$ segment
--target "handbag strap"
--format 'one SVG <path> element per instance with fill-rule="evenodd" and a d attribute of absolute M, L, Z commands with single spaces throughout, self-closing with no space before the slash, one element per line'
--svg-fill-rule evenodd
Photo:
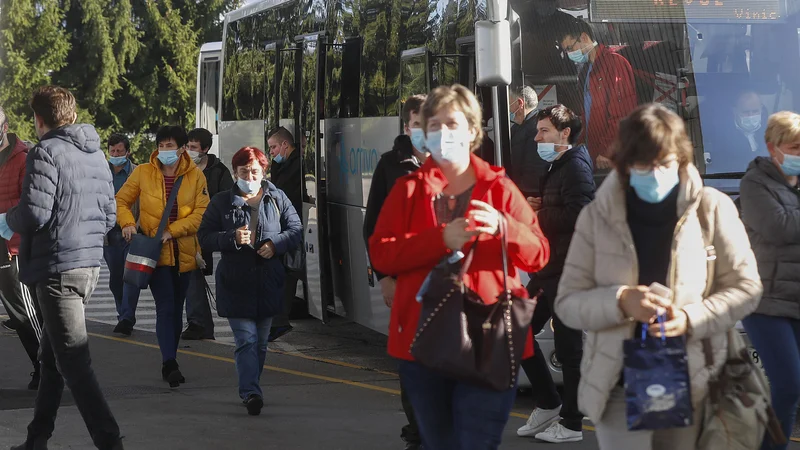
<path fill-rule="evenodd" d="M 508 282 L 509 273 L 508 266 L 508 257 L 507 226 L 507 222 L 505 217 L 501 214 L 499 214 L 499 230 L 501 242 L 501 252 L 504 278 L 503 279 L 503 290 L 504 294 L 509 295 Z"/>
<path fill-rule="evenodd" d="M 167 225 L 170 213 L 173 207 L 176 200 L 177 194 L 182 182 L 183 177 L 181 174 L 175 181 L 172 188 L 164 211 L 162 215 L 161 221 L 159 227 L 155 236 L 156 239 L 160 240 Z"/>

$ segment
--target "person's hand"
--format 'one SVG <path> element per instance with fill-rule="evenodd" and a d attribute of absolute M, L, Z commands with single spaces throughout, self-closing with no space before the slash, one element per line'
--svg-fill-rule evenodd
<path fill-rule="evenodd" d="M 396 288 L 396 282 L 392 277 L 386 277 L 380 280 L 380 286 L 383 298 L 385 303 L 387 307 L 391 308 L 392 306 Z"/>
<path fill-rule="evenodd" d="M 250 238 L 251 234 L 249 230 L 249 226 L 246 225 L 236 230 L 235 238 L 237 245 L 241 246 L 245 245 L 249 245 L 251 242 Z"/>
<path fill-rule="evenodd" d="M 540 197 L 528 197 L 527 200 L 528 204 L 532 207 L 534 211 L 539 211 L 542 207 L 542 198 Z"/>
<path fill-rule="evenodd" d="M 469 221 L 465 218 L 457 218 L 445 226 L 443 233 L 443 239 L 445 244 L 450 250 L 455 251 L 461 250 L 461 248 L 475 236 L 481 233 L 476 230 L 469 230 Z"/>
<path fill-rule="evenodd" d="M 665 306 L 669 304 L 669 299 L 664 299 L 650 292 L 647 286 L 637 286 L 624 289 L 619 298 L 619 306 L 627 318 L 628 317 L 640 322 L 650 324 L 655 322 L 658 315 L 664 312 Z"/>
<path fill-rule="evenodd" d="M 133 235 L 137 234 L 137 230 L 135 226 L 128 226 L 122 229 L 122 234 L 124 239 L 129 242 L 132 240 Z"/>
<path fill-rule="evenodd" d="M 477 200 L 472 200 L 471 203 L 474 209 L 470 210 L 468 217 L 469 223 L 476 225 L 475 230 L 479 232 L 494 235 L 498 234 L 501 217 L 500 213 L 490 205 L 484 202 Z"/>
<path fill-rule="evenodd" d="M 599 169 L 611 169 L 613 168 L 613 164 L 612 160 L 608 158 L 601 155 L 599 155 L 596 162 L 598 170 Z"/>
<path fill-rule="evenodd" d="M 165 230 L 162 235 L 162 240 L 161 238 L 162 243 L 166 243 L 171 240 L 173 239 L 173 237 L 170 232 Z"/>
<path fill-rule="evenodd" d="M 667 337 L 674 337 L 681 336 L 689 333 L 689 324 L 688 317 L 685 311 L 671 305 L 666 308 L 667 320 L 664 324 L 665 333 L 663 334 Z M 649 332 L 652 336 L 661 337 L 662 335 L 660 326 L 649 326 Z"/>
<path fill-rule="evenodd" d="M 268 241 L 263 244 L 261 248 L 257 251 L 258 255 L 265 259 L 269 259 L 275 256 L 275 252 L 276 250 L 274 245 L 272 241 Z"/>

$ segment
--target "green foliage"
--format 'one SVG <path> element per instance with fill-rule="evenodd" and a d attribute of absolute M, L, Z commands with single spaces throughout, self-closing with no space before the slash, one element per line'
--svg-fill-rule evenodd
<path fill-rule="evenodd" d="M 75 94 L 79 104 L 79 122 L 94 123 L 104 141 L 111 133 L 121 132 L 130 135 L 135 159 L 140 162 L 148 160 L 154 146 L 152 134 L 160 125 L 169 123 L 192 127 L 194 122 L 197 56 L 202 43 L 222 39 L 221 16 L 240 5 L 241 0 L 80 0 L 3 0 L 0 10 L 0 104 L 6 109 L 12 131 L 27 139 L 35 139 L 28 101 L 33 90 L 44 84 L 57 84 L 68 88 Z"/>

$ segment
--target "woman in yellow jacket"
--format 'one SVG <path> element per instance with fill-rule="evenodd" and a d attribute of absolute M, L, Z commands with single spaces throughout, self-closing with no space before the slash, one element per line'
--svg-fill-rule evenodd
<path fill-rule="evenodd" d="M 150 279 L 150 287 L 156 306 L 156 333 L 162 356 L 162 378 L 173 387 L 177 387 L 186 380 L 181 373 L 176 358 L 182 323 L 183 306 L 190 279 L 190 273 L 198 268 L 196 256 L 200 252 L 196 235 L 209 201 L 205 177 L 186 152 L 187 134 L 181 126 L 159 128 L 156 137 L 158 149 L 151 155 L 150 162 L 137 167 L 117 194 L 117 217 L 124 236 L 128 241 L 137 231 L 132 206 L 138 199 L 140 203 L 140 226 L 143 233 L 152 237 L 156 235 L 163 214 L 170 214 L 169 221 L 162 237 L 163 246 L 158 264 Z M 166 204 L 175 181 L 183 176 L 172 212 L 165 212 Z"/>

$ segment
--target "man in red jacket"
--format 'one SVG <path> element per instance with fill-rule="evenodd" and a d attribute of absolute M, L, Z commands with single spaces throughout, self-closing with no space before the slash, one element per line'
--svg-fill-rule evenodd
<path fill-rule="evenodd" d="M 38 359 L 39 341 L 41 337 L 42 324 L 38 312 L 38 306 L 27 286 L 19 281 L 19 270 L 18 253 L 21 237 L 15 233 L 9 241 L 0 238 L 0 292 L 3 305 L 9 317 L 11 327 L 15 329 L 33 365 L 34 369 L 28 388 L 32 390 L 38 389 L 40 375 Z M 8 132 L 9 128 L 8 120 L 4 110 L 0 106 L 0 214 L 5 213 L 19 202 L 21 196 L 28 146 L 15 135 Z"/>
<path fill-rule="evenodd" d="M 588 23 L 577 19 L 569 19 L 560 23 L 559 27 L 558 41 L 570 60 L 578 66 L 579 75 L 579 84 L 583 92 L 583 123 L 586 131 L 582 139 L 586 144 L 595 165 L 598 169 L 611 169 L 612 144 L 616 136 L 620 121 L 636 108 L 637 100 L 633 71 L 629 62 L 622 56 L 613 52 L 603 45 L 595 41 L 593 32 Z"/>

